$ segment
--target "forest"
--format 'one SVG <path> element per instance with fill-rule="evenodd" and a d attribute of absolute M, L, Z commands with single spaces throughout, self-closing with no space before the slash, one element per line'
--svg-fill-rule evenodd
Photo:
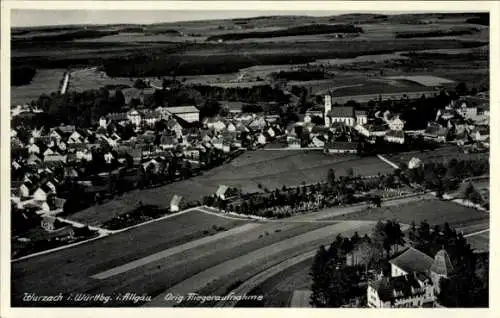
<path fill-rule="evenodd" d="M 363 29 L 350 24 L 338 24 L 334 25 L 322 24 L 311 24 L 313 25 L 308 25 L 293 27 L 281 30 L 253 32 L 237 33 L 231 33 L 211 36 L 207 38 L 207 41 L 216 41 L 220 40 L 224 41 L 233 40 L 240 40 L 254 38 L 262 38 L 285 37 L 289 36 L 312 35 L 316 34 L 339 33 L 363 33 Z"/>

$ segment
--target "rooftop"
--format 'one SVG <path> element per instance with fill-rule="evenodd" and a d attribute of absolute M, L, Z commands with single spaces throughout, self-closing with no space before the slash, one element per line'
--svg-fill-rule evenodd
<path fill-rule="evenodd" d="M 199 109 L 194 106 L 176 106 L 174 107 L 167 107 L 167 110 L 170 112 L 174 114 L 193 113 L 199 113 Z"/>
<path fill-rule="evenodd" d="M 390 261 L 390 263 L 398 267 L 408 273 L 412 273 L 427 272 L 430 268 L 433 262 L 432 258 L 424 253 L 412 247 L 410 247 L 403 253 Z"/>

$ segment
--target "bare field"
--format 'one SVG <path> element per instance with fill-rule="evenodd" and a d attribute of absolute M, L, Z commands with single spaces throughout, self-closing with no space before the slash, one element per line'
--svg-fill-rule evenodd
<path fill-rule="evenodd" d="M 63 69 L 38 69 L 30 84 L 21 86 L 11 86 L 11 105 L 15 105 L 28 103 L 39 98 L 43 94 L 50 95 L 51 92 L 57 92 L 59 89 L 59 84 L 63 77 L 65 70 Z"/>
<path fill-rule="evenodd" d="M 102 223 L 116 215 L 129 211 L 137 207 L 140 200 L 143 204 L 157 205 L 161 207 L 168 207 L 174 194 L 182 195 L 185 201 L 201 200 L 203 196 L 214 194 L 220 184 L 240 188 L 244 192 L 260 192 L 259 184 L 268 189 L 280 188 L 284 185 L 289 186 L 296 186 L 304 182 L 308 184 L 324 181 L 330 168 L 334 169 L 337 176 L 345 176 L 349 168 L 353 168 L 355 175 L 375 175 L 379 173 L 385 173 L 393 170 L 392 168 L 375 157 L 362 158 L 350 155 L 325 155 L 318 151 L 273 151 L 261 150 L 246 153 L 229 163 L 211 170 L 200 176 L 155 188 L 131 191 L 111 201 L 75 213 L 68 217 L 73 220 L 94 225 Z"/>

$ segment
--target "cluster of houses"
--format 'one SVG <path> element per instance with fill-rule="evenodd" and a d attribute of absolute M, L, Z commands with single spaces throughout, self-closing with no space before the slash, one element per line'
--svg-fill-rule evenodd
<path fill-rule="evenodd" d="M 304 119 L 287 130 L 288 147 L 293 148 L 307 147 L 318 148 L 324 148 L 329 153 L 357 153 L 357 145 L 352 138 L 339 140 L 334 135 L 340 131 L 354 130 L 369 143 L 375 143 L 376 138 L 382 138 L 386 143 L 402 144 L 406 143 L 405 136 L 410 135 L 421 135 L 424 139 L 442 143 L 449 141 L 453 141 L 462 146 L 466 144 L 473 144 L 482 148 L 489 148 L 489 112 L 483 104 L 480 108 L 465 100 L 453 101 L 443 109 L 437 111 L 435 120 L 428 122 L 427 128 L 419 131 L 411 131 L 405 130 L 405 121 L 400 118 L 399 114 L 392 113 L 388 110 L 375 112 L 370 118 L 365 110 L 360 110 L 350 106 L 332 106 L 332 99 L 330 95 L 325 95 L 323 108 L 313 108 L 306 111 Z M 310 142 L 304 145 L 294 128 L 298 126 L 302 127 L 302 131 L 308 134 Z M 314 118 L 319 118 L 325 125 L 318 125 Z M 333 139 L 328 132 L 334 133 Z"/>
<path fill-rule="evenodd" d="M 12 201 L 20 209 L 30 206 L 37 208 L 42 214 L 56 214 L 62 211 L 64 200 L 57 197 L 57 190 L 62 181 L 69 178 L 92 188 L 93 183 L 87 180 L 90 174 L 84 172 L 88 165 L 99 157 L 101 166 L 111 166 L 115 169 L 126 166 L 130 168 L 130 157 L 134 168 L 156 168 L 163 162 L 174 156 L 201 166 L 200 155 L 210 149 L 216 149 L 226 153 L 245 147 L 254 147 L 265 144 L 281 133 L 277 115 L 231 114 L 231 116 L 207 118 L 200 122 L 199 111 L 195 106 L 162 107 L 152 110 L 141 110 L 133 109 L 125 113 L 113 113 L 100 118 L 98 125 L 92 128 L 79 128 L 72 125 L 63 125 L 49 129 L 41 128 L 30 130 L 28 138 L 19 136 L 22 127 L 11 129 L 11 142 L 14 148 L 23 150 L 23 155 L 12 157 Z M 107 169 L 100 167 L 99 176 L 105 177 Z"/>

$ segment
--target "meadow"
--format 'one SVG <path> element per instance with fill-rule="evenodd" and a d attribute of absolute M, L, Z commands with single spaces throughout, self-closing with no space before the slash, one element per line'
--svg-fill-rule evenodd
<path fill-rule="evenodd" d="M 427 221 L 431 226 L 438 225 L 442 225 L 447 222 L 454 228 L 464 227 L 472 223 L 489 223 L 489 214 L 475 209 L 463 206 L 453 202 L 440 200 L 433 198 L 428 198 L 417 201 L 412 201 L 396 206 L 389 206 L 377 208 L 369 208 L 362 211 L 351 213 L 344 215 L 332 217 L 331 220 L 350 220 L 354 219 L 371 220 L 395 220 L 401 223 L 408 224 L 414 222 L 418 225 L 423 221 Z"/>
<path fill-rule="evenodd" d="M 285 151 L 260 150 L 251 152 L 247 152 L 229 163 L 211 170 L 199 176 L 158 187 L 142 190 L 134 190 L 101 205 L 97 205 L 75 213 L 68 217 L 73 220 L 88 224 L 96 225 L 104 222 L 117 215 L 137 208 L 139 203 L 155 205 L 161 207 L 169 207 L 170 201 L 175 194 L 183 196 L 184 201 L 200 201 L 205 196 L 215 194 L 219 185 L 225 185 L 231 187 L 236 187 L 247 193 L 259 192 L 266 188 L 271 190 L 285 186 L 296 186 L 304 183 L 309 184 L 324 181 L 330 168 L 334 170 L 337 176 L 346 176 L 348 169 L 352 168 L 355 175 L 373 175 L 392 171 L 392 168 L 375 157 L 362 158 L 351 155 L 326 155 L 318 151 Z"/>
<path fill-rule="evenodd" d="M 59 89 L 59 85 L 65 71 L 64 69 L 39 69 L 33 78 L 30 84 L 21 86 L 11 86 L 11 105 L 25 104 L 37 99 L 40 95 L 45 94 L 49 95 L 52 92 L 57 92 Z"/>

